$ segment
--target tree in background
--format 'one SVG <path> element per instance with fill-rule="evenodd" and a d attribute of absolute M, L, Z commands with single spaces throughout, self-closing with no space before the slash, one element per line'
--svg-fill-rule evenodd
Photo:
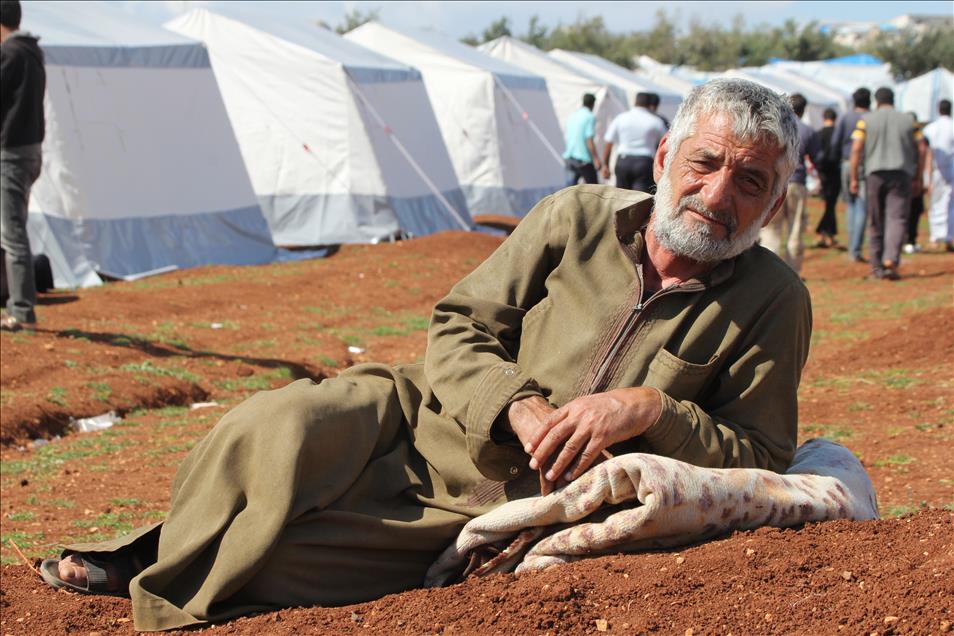
<path fill-rule="evenodd" d="M 378 20 L 380 9 L 376 8 L 363 12 L 359 9 L 352 10 L 346 13 L 342 22 L 335 27 L 332 27 L 327 23 L 322 20 L 317 21 L 317 25 L 322 28 L 335 31 L 337 34 L 342 35 L 368 22 Z"/>
<path fill-rule="evenodd" d="M 531 17 L 526 32 L 517 37 L 542 50 L 563 49 L 595 54 L 632 69 L 639 55 L 647 55 L 665 64 L 688 65 L 706 71 L 720 71 L 739 67 L 764 65 L 773 57 L 798 61 L 812 61 L 852 54 L 859 51 L 836 43 L 832 34 L 821 32 L 814 21 L 801 26 L 791 19 L 780 27 L 759 26 L 748 29 L 741 14 L 734 18 L 729 28 L 692 19 L 685 35 L 677 25 L 680 14 L 676 10 L 672 16 L 660 8 L 651 29 L 619 35 L 607 29 L 602 17 L 580 17 L 569 25 L 560 24 L 551 30 L 542 24 L 538 16 Z M 954 26 L 934 28 L 920 35 L 909 32 L 884 33 L 872 44 L 861 49 L 891 63 L 895 75 L 909 78 L 940 66 L 954 69 Z M 513 36 L 509 19 L 503 17 L 491 23 L 479 37 L 469 36 L 461 41 L 475 46 L 504 35 Z"/>
<path fill-rule="evenodd" d="M 895 76 L 904 79 L 910 79 L 939 67 L 954 70 L 954 25 L 944 27 L 934 27 L 922 33 L 909 31 L 891 32 L 883 32 L 863 50 L 891 64 L 892 70 Z"/>

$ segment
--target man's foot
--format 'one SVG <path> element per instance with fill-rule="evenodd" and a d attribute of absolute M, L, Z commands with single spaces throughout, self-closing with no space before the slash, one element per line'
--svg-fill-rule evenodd
<path fill-rule="evenodd" d="M 864 257 L 859 254 L 855 254 L 850 256 L 850 260 L 854 262 L 861 263 L 867 263 L 867 261 Z"/>
<path fill-rule="evenodd" d="M 21 321 L 10 315 L 4 315 L 0 320 L 0 330 L 12 332 L 23 331 L 36 331 L 36 322 L 27 322 Z"/>
<path fill-rule="evenodd" d="M 898 265 L 891 261 L 885 261 L 883 264 L 883 273 L 882 278 L 886 280 L 895 281 L 900 280 L 900 275 L 898 272 Z"/>
<path fill-rule="evenodd" d="M 128 586 L 134 574 L 125 562 L 112 563 L 93 559 L 90 555 L 72 554 L 59 559 L 47 559 L 41 564 L 40 571 L 42 578 L 53 587 L 66 589 L 85 594 L 128 596 Z"/>

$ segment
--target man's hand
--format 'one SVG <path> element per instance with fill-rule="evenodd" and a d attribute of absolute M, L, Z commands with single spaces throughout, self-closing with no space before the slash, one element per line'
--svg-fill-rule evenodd
<path fill-rule="evenodd" d="M 602 451 L 611 445 L 640 435 L 658 419 L 662 406 L 660 396 L 655 389 L 634 386 L 578 398 L 551 413 L 542 426 L 537 426 L 526 441 L 521 437 L 525 450 L 531 455 L 530 468 L 535 470 L 549 465 L 543 477 L 551 482 L 561 479 L 571 481 L 577 478 L 598 459 Z"/>
<path fill-rule="evenodd" d="M 856 178 L 852 177 L 849 182 L 849 190 L 850 194 L 855 195 L 859 195 L 859 182 Z"/>
<path fill-rule="evenodd" d="M 507 413 L 510 426 L 526 451 L 531 440 L 536 439 L 535 434 L 542 428 L 549 417 L 556 409 L 541 396 L 534 396 L 511 403 Z"/>
<path fill-rule="evenodd" d="M 610 177 L 610 172 L 609 168 L 607 164 L 604 164 L 601 171 L 601 174 L 604 179 L 609 179 Z"/>

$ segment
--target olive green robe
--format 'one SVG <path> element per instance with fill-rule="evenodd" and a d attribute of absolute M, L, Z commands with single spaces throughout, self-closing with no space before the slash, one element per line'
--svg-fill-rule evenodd
<path fill-rule="evenodd" d="M 257 394 L 230 412 L 188 456 L 175 478 L 171 510 L 164 523 L 107 544 L 68 546 L 72 551 L 134 552 L 156 561 L 130 583 L 135 627 L 141 630 L 168 629 L 283 606 L 354 603 L 421 585 L 426 570 L 467 521 L 506 501 L 539 492 L 523 451 L 499 420 L 513 400 L 539 394 L 558 407 L 580 395 L 622 387 L 646 385 L 660 390 L 663 408 L 659 419 L 640 437 L 612 448 L 615 453 L 639 451 L 661 454 L 703 466 L 786 469 L 795 449 L 797 419 L 796 391 L 810 341 L 811 313 L 807 290 L 790 268 L 760 246 L 718 265 L 702 278 L 645 297 L 641 281 L 642 234 L 653 204 L 649 195 L 602 186 L 577 186 L 548 197 L 534 208 L 499 249 L 434 307 L 424 365 L 360 365 L 322 382 L 297 381 L 282 389 Z"/>

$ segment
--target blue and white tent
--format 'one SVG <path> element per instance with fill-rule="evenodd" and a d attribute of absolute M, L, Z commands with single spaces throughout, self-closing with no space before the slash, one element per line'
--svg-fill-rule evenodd
<path fill-rule="evenodd" d="M 249 264 L 270 262 L 278 254 L 253 191 L 204 48 L 197 42 L 129 19 L 105 3 L 65 3 L 25 2 L 22 28 L 39 36 L 47 72 L 46 137 L 43 146 L 43 173 L 31 190 L 29 229 L 33 251 L 49 255 L 57 288 L 100 284 L 98 273 L 127 279 L 154 272 L 214 263 Z"/>
<path fill-rule="evenodd" d="M 562 152 L 564 142 L 544 78 L 484 54 L 445 35 L 427 30 L 402 33 L 375 22 L 369 22 L 346 34 L 345 38 L 420 70 L 453 165 L 472 214 L 500 214 L 523 216 L 538 200 L 562 187 L 565 180 Z"/>
<path fill-rule="evenodd" d="M 357 45 L 313 24 L 261 17 L 243 21 L 198 8 L 165 24 L 168 29 L 204 42 L 254 188 L 278 246 L 372 242 L 403 231 L 417 236 L 450 229 L 471 229 L 473 225 L 419 72 L 412 68 Z"/>

